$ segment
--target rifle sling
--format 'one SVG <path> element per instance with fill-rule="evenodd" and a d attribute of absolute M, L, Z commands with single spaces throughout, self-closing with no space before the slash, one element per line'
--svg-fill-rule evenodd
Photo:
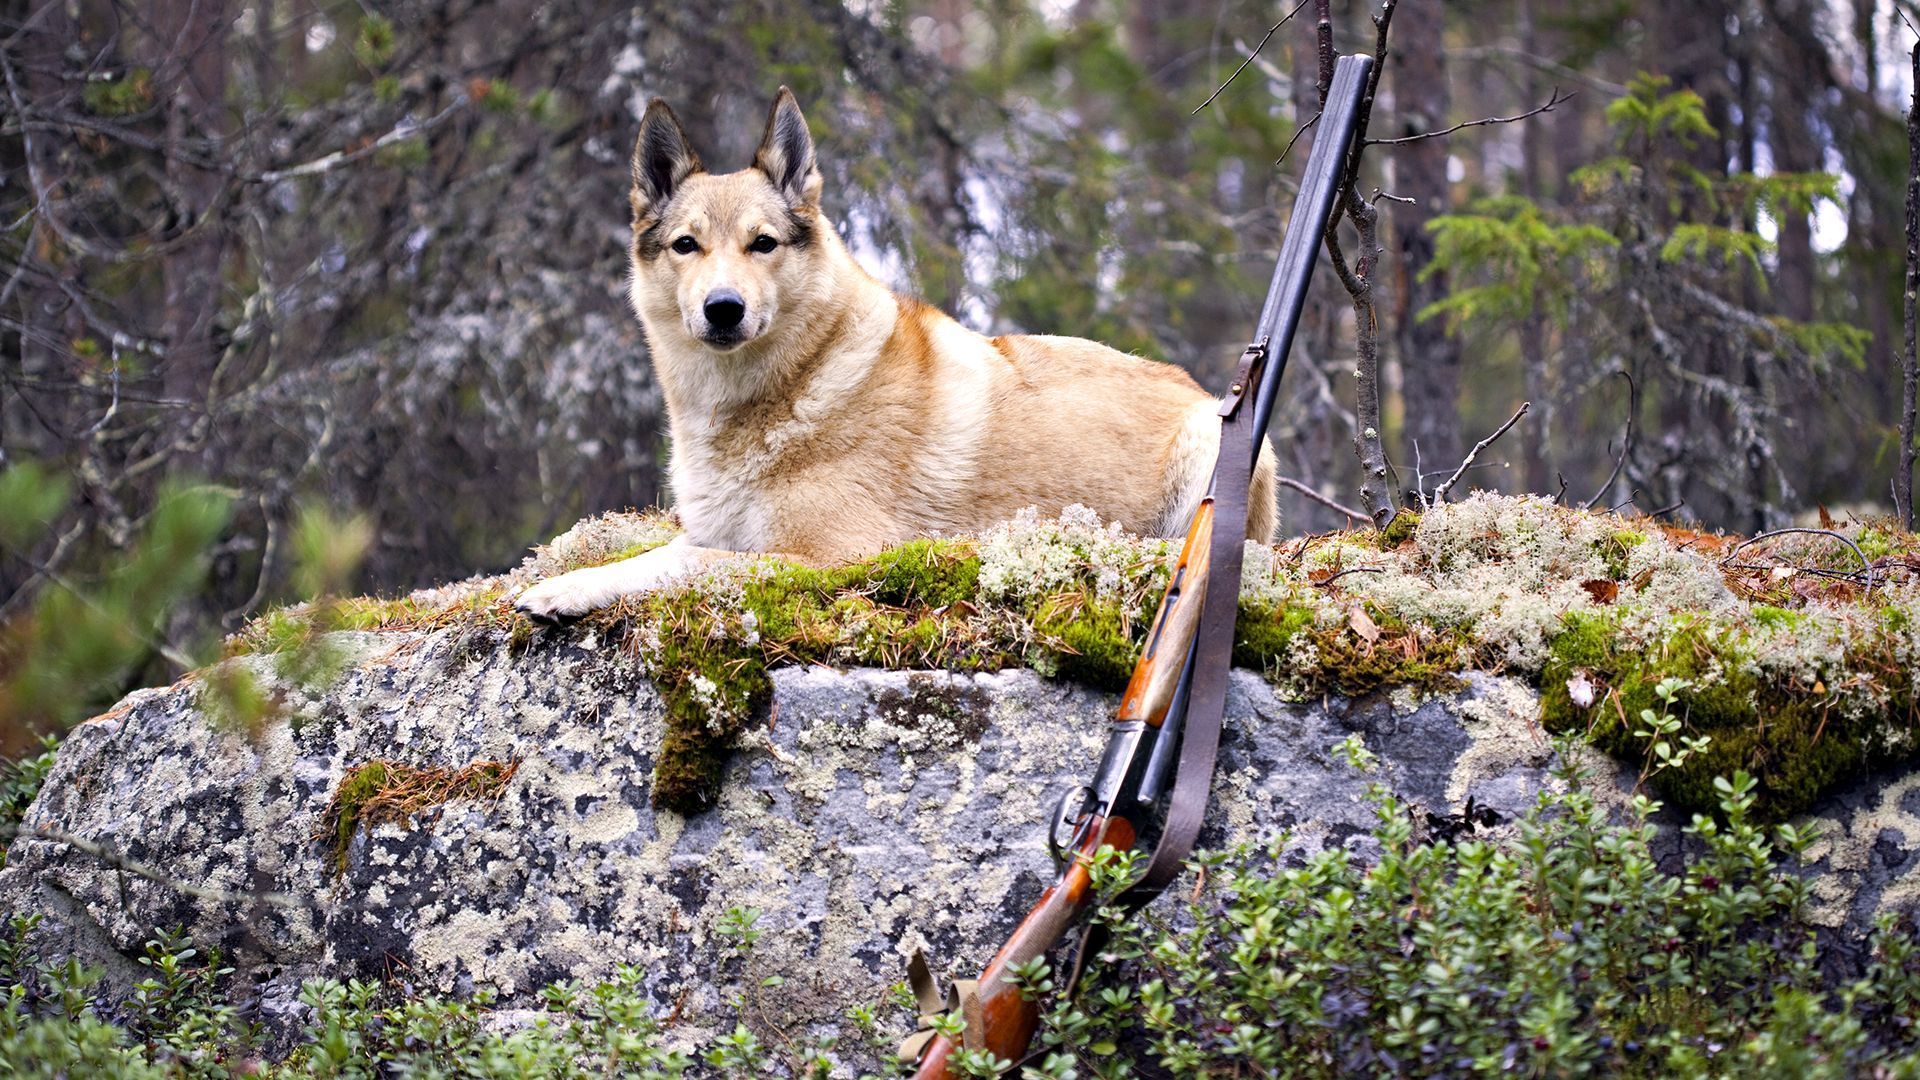
<path fill-rule="evenodd" d="M 1265 342 L 1248 347 L 1241 377 L 1223 405 L 1220 444 L 1212 486 L 1214 513 L 1209 564 L 1196 639 L 1195 661 L 1177 768 L 1162 828 L 1143 877 L 1120 898 L 1124 907 L 1139 908 L 1152 900 L 1177 876 L 1194 846 L 1204 821 L 1215 767 L 1233 652 L 1255 444 L 1253 409 L 1239 407 L 1268 359 Z"/>

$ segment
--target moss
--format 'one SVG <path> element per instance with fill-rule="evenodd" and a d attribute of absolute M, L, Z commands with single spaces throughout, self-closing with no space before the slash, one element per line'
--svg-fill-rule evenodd
<path fill-rule="evenodd" d="M 629 559 L 663 546 L 670 541 L 670 538 L 662 537 L 644 540 L 627 545 L 606 555 L 588 558 L 579 563 L 581 568 L 607 565 Z"/>
<path fill-rule="evenodd" d="M 1431 693 L 1445 693 L 1460 689 L 1464 654 L 1453 637 L 1447 635 L 1436 642 L 1422 642 L 1416 635 L 1384 636 L 1377 642 L 1367 642 L 1345 629 L 1315 631 L 1312 637 L 1319 656 L 1320 671 L 1313 681 L 1316 689 L 1358 698 L 1397 686 L 1409 686 Z"/>
<path fill-rule="evenodd" d="M 1570 617 L 1551 645 L 1553 658 L 1542 673 L 1543 722 L 1550 731 L 1582 733 L 1597 746 L 1627 761 L 1645 763 L 1649 740 L 1635 735 L 1642 709 L 1662 710 L 1655 686 L 1668 677 L 1688 680 L 1673 709 L 1687 735 L 1707 735 L 1708 746 L 1681 766 L 1654 772 L 1649 779 L 1656 792 L 1685 811 L 1713 814 L 1720 802 L 1712 780 L 1744 769 L 1758 779 L 1756 813 L 1764 820 L 1782 820 L 1804 811 L 1851 776 L 1907 756 L 1917 720 L 1911 680 L 1901 677 L 1897 659 L 1884 645 L 1871 646 L 1840 659 L 1846 670 L 1886 669 L 1883 683 L 1889 695 L 1884 711 L 1852 715 L 1837 706 L 1824 687 L 1763 677 L 1747 653 L 1749 637 L 1743 628 L 1720 625 L 1702 616 L 1677 617 L 1660 644 L 1646 648 L 1627 638 L 1618 619 L 1605 616 Z M 1756 606 L 1753 610 L 1758 625 L 1789 623 L 1806 618 L 1802 613 Z M 1575 703 L 1567 683 L 1582 673 L 1595 690 L 1591 706 Z"/>
<path fill-rule="evenodd" d="M 335 874 L 345 874 L 352 837 L 363 823 L 369 826 L 385 822 L 406 822 L 415 815 L 455 799 L 497 799 L 517 771 L 518 762 L 480 761 L 461 768 L 417 767 L 377 758 L 348 770 L 339 783 L 322 818 L 322 838 L 330 842 Z"/>
<path fill-rule="evenodd" d="M 1790 628 L 1804 625 L 1808 620 L 1808 616 L 1803 612 L 1765 604 L 1755 604 L 1749 609 L 1751 617 L 1760 626 L 1771 628 Z"/>
<path fill-rule="evenodd" d="M 1314 628 L 1315 611 L 1306 605 L 1286 603 L 1271 605 L 1243 602 L 1240 607 L 1236 631 L 1235 664 L 1265 671 L 1279 658 L 1285 657 L 1297 635 Z"/>
<path fill-rule="evenodd" d="M 387 598 L 368 597 L 326 598 L 318 602 L 271 609 L 248 623 L 225 643 L 227 655 L 280 655 L 311 647 L 319 635 L 337 631 L 422 631 L 454 626 L 480 630 L 505 630 L 513 638 L 523 642 L 532 624 L 507 603 L 505 587 L 498 586 L 432 603 L 415 597 Z"/>
<path fill-rule="evenodd" d="M 1646 534 L 1635 530 L 1622 528 L 1614 530 L 1605 538 L 1595 545 L 1607 568 L 1609 578 L 1618 581 L 1626 580 L 1629 569 L 1629 554 L 1633 548 L 1645 543 L 1648 538 Z"/>
<path fill-rule="evenodd" d="M 1143 648 L 1147 620 L 1130 621 L 1116 602 L 1088 598 L 1084 594 L 1068 594 L 1045 602 L 1035 619 L 1035 629 L 1052 640 L 1058 675 L 1101 689 L 1116 691 L 1125 689 Z"/>
<path fill-rule="evenodd" d="M 1381 550 L 1391 550 L 1413 539 L 1421 519 L 1418 513 L 1401 508 L 1379 533 L 1378 543 Z"/>
<path fill-rule="evenodd" d="M 1875 763 L 1901 759 L 1920 738 L 1914 715 L 1912 592 L 1865 592 L 1852 583 L 1773 571 L 1813 555 L 1852 558 L 1844 547 L 1816 537 L 1803 552 L 1786 539 L 1768 548 L 1768 566 L 1727 565 L 1721 558 L 1739 539 L 1582 513 L 1541 500 L 1477 495 L 1419 516 L 1404 511 L 1382 533 L 1305 538 L 1251 564 L 1241 595 L 1234 658 L 1299 693 L 1362 696 L 1403 686 L 1445 693 L 1476 663 L 1539 679 L 1548 727 L 1586 733 L 1599 747 L 1644 764 L 1648 740 L 1632 735 L 1661 678 L 1689 680 L 1676 709 L 1686 735 L 1709 735 L 1708 749 L 1651 781 L 1673 803 L 1711 813 L 1720 801 L 1711 777 L 1743 768 L 1760 779 L 1760 813 L 1784 818 Z M 691 586 L 622 601 L 585 622 L 635 651 L 666 702 L 667 723 L 653 792 L 657 806 L 688 811 L 711 805 L 730 748 L 768 701 L 775 665 L 812 664 L 982 671 L 1020 665 L 1106 690 L 1126 685 L 1163 589 L 1173 544 L 1128 538 L 1077 507 L 1049 521 L 1029 513 L 976 539 L 918 540 L 848 565 L 820 568 L 769 558 L 733 566 Z M 236 638 L 233 651 L 298 651 L 320 627 L 364 630 L 505 627 L 511 648 L 537 639 L 531 625 L 511 611 L 501 586 L 473 597 L 351 600 L 269 613 Z M 563 571 L 579 560 L 624 558 L 672 535 L 671 523 L 656 515 L 612 515 L 582 523 L 530 559 L 523 577 Z M 1578 673 L 1599 690 L 1592 705 L 1575 705 L 1566 683 Z M 1623 585 L 1616 591 L 1586 587 L 1601 572 Z M 1912 550 L 1913 538 L 1889 533 L 1883 547 Z"/>
<path fill-rule="evenodd" d="M 859 576 L 864 578 L 876 602 L 900 606 L 924 605 L 942 607 L 975 599 L 981 562 L 970 544 L 960 541 L 923 539 L 912 541 L 887 551 L 862 564 Z"/>

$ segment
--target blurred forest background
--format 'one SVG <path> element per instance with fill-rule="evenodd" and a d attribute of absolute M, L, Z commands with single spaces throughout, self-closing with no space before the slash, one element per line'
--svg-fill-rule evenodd
<path fill-rule="evenodd" d="M 102 698 L 188 663 L 262 606 L 300 593 L 315 564 L 359 567 L 350 587 L 394 591 L 500 568 L 589 512 L 663 502 L 663 420 L 638 327 L 626 306 L 627 158 L 647 98 L 668 98 L 711 167 L 745 166 L 776 87 L 793 86 L 819 139 L 830 213 L 871 270 L 983 330 L 1075 333 L 1181 365 L 1218 390 L 1252 327 L 1317 108 L 1314 9 L 1306 4 L 1209 103 L 1291 5 L 1222 0 L 774 1 L 620 7 L 560 0 L 0 0 L 0 547 L 0 668 L 24 663 L 26 638 L 90 619 L 124 627 L 92 662 Z M 1887 510 L 1897 457 L 1911 10 L 1906 0 L 1403 0 L 1369 135 L 1387 141 L 1554 105 L 1526 119 L 1368 148 L 1357 190 L 1378 195 L 1381 425 L 1396 501 L 1415 502 L 1526 399 L 1534 408 L 1461 482 L 1756 530 L 1819 504 Z M 1359 502 L 1353 313 L 1339 280 L 1322 270 L 1273 431 L 1285 475 L 1335 501 Z M 1330 11 L 1338 50 L 1373 52 L 1377 5 L 1335 0 Z M 1289 532 L 1346 525 L 1337 511 L 1290 490 L 1282 507 Z M 328 562 L 325 537 L 345 535 L 351 551 Z"/>

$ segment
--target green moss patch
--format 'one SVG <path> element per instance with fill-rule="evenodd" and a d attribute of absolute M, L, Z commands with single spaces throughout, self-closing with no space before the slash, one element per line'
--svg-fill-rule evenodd
<path fill-rule="evenodd" d="M 428 631 L 454 626 L 481 630 L 498 629 L 523 638 L 532 625 L 506 602 L 506 588 L 500 585 L 438 599 L 427 593 L 398 598 L 354 597 L 274 609 L 248 623 L 226 643 L 227 655 L 286 654 L 310 647 L 320 635 L 337 631 Z"/>
<path fill-rule="evenodd" d="M 1746 625 L 1700 616 L 1677 616 L 1650 645 L 1609 616 L 1573 616 L 1553 643 L 1553 659 L 1541 674 L 1543 721 L 1550 731 L 1577 733 L 1624 760 L 1651 766 L 1654 739 L 1643 734 L 1642 710 L 1664 711 L 1654 687 L 1664 678 L 1685 680 L 1672 711 L 1687 735 L 1708 737 L 1706 748 L 1676 767 L 1650 770 L 1647 779 L 1660 794 L 1685 810 L 1708 813 L 1719 803 L 1713 780 L 1744 769 L 1758 780 L 1756 813 L 1777 821 L 1807 810 L 1822 796 L 1870 769 L 1913 758 L 1920 723 L 1912 674 L 1901 659 L 1900 618 L 1884 619 L 1885 635 L 1867 633 L 1852 640 L 1823 667 L 1799 679 L 1768 670 L 1755 654 L 1767 636 L 1804 630 L 1812 615 L 1756 604 Z M 1836 692 L 1838 680 L 1852 680 L 1875 689 L 1872 698 Z"/>
<path fill-rule="evenodd" d="M 1520 676 L 1540 688 L 1546 727 L 1579 732 L 1637 766 L 1649 766 L 1658 740 L 1642 735 L 1641 710 L 1662 708 L 1654 688 L 1668 678 L 1685 682 L 1672 707 L 1677 739 L 1707 740 L 1682 761 L 1646 770 L 1649 784 L 1683 809 L 1712 813 L 1719 797 L 1710 778 L 1743 769 L 1758 779 L 1756 814 L 1783 819 L 1874 766 L 1915 758 L 1920 631 L 1920 541 L 1879 521 L 1770 537 L 1758 542 L 1559 506 L 1545 498 L 1478 495 L 1415 515 L 1403 512 L 1384 533 L 1342 532 L 1247 549 L 1234 662 L 1263 672 L 1285 696 L 1452 693 L 1470 668 Z M 727 755 L 771 696 L 771 670 L 783 663 L 983 671 L 1015 666 L 1109 690 L 1125 686 L 1165 587 L 1177 543 L 1128 536 L 1075 507 L 1050 520 L 1029 513 L 974 538 L 916 540 L 849 565 L 821 568 L 766 558 L 731 563 L 690 584 L 620 602 L 561 634 L 600 633 L 626 645 L 664 697 L 668 717 L 652 795 L 657 806 L 690 812 L 713 804 Z M 350 600 L 263 617 L 234 638 L 233 652 L 298 652 L 322 629 L 489 629 L 522 644 L 534 633 L 509 602 L 522 583 L 651 548 L 672 535 L 666 517 L 626 514 L 583 521 L 512 574 L 394 600 Z"/>
<path fill-rule="evenodd" d="M 517 771 L 518 761 L 479 761 L 460 768 L 414 766 L 382 759 L 367 762 L 347 770 L 323 814 L 321 839 L 330 843 L 335 873 L 345 873 L 349 846 L 358 828 L 383 823 L 405 823 L 416 815 L 456 799 L 497 800 Z"/>

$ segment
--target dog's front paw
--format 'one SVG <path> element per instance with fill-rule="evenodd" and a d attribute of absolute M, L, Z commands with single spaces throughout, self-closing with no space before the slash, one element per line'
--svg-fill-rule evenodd
<path fill-rule="evenodd" d="M 516 609 L 538 622 L 559 623 L 574 619 L 596 609 L 606 606 L 618 598 L 619 593 L 609 588 L 590 571 L 574 571 L 545 580 L 524 590 L 513 602 Z"/>

